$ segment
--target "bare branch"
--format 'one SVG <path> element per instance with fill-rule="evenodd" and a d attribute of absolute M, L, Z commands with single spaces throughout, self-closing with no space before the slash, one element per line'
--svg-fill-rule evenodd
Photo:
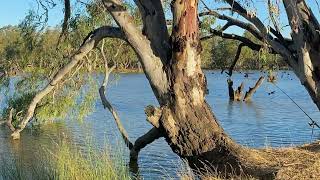
<path fill-rule="evenodd" d="M 206 16 L 210 15 L 222 20 L 226 20 L 227 22 L 227 24 L 220 30 L 223 31 L 230 27 L 234 25 L 239 27 L 245 30 L 246 30 L 256 37 L 258 40 L 262 40 L 263 38 L 263 36 L 252 24 L 243 22 L 239 20 L 233 18 L 229 16 L 219 14 L 218 12 L 211 10 L 210 11 L 199 13 L 199 16 Z"/>
<path fill-rule="evenodd" d="M 240 45 L 239 45 L 234 59 L 232 64 L 229 68 L 228 71 L 230 72 L 226 73 L 231 77 L 233 72 L 233 70 L 240 56 L 242 49 L 245 45 L 244 43 L 240 43 Z"/>
<path fill-rule="evenodd" d="M 122 124 L 119 116 L 117 112 L 111 104 L 107 99 L 105 95 L 105 93 L 107 86 L 110 73 L 115 69 L 115 65 L 110 68 L 109 69 L 108 62 L 108 61 L 104 52 L 104 41 L 100 50 L 101 54 L 102 54 L 105 64 L 105 76 L 102 84 L 99 90 L 100 97 L 104 108 L 108 108 L 108 109 L 111 113 L 116 123 L 117 127 L 120 132 L 125 143 L 129 149 L 130 151 L 130 159 L 131 161 L 135 161 L 137 160 L 139 151 L 147 145 L 151 143 L 155 140 L 162 136 L 158 129 L 154 128 L 149 131 L 149 132 L 142 136 L 137 139 L 134 144 L 129 140 L 129 137 L 125 129 Z M 147 116 L 149 120 L 151 116 Z M 154 112 L 153 115 L 155 114 Z"/>
<path fill-rule="evenodd" d="M 105 58 L 105 77 L 103 82 L 100 88 L 99 87 L 99 92 L 102 103 L 105 109 L 108 108 L 114 118 L 115 121 L 125 143 L 129 149 L 133 149 L 133 145 L 130 141 L 127 133 L 121 122 L 120 118 L 117 112 L 113 107 L 109 101 L 107 99 L 105 95 L 105 92 L 107 87 L 109 76 L 112 71 L 115 67 L 114 65 L 109 71 L 108 62 Z"/>
<path fill-rule="evenodd" d="M 203 40 L 208 39 L 213 37 L 211 36 L 219 36 L 226 39 L 230 39 L 237 40 L 241 42 L 245 45 L 249 47 L 249 48 L 253 50 L 258 51 L 262 48 L 262 45 L 257 44 L 252 41 L 249 39 L 245 37 L 233 34 L 224 33 L 221 31 L 216 30 L 214 29 L 210 29 L 210 33 L 212 33 L 212 35 L 203 37 L 200 39 Z M 271 53 L 275 53 L 271 48 L 270 51 Z"/>
<path fill-rule="evenodd" d="M 224 0 L 232 7 L 232 11 L 236 12 L 254 25 L 259 30 L 263 37 L 272 47 L 277 53 L 281 54 L 291 67 L 296 66 L 296 64 L 294 60 L 295 59 L 292 53 L 283 41 L 275 39 L 269 34 L 268 30 L 259 18 L 247 12 L 247 10 L 242 7 L 236 0 Z"/>
<path fill-rule="evenodd" d="M 9 112 L 9 114 L 8 119 L 6 123 L 10 130 L 13 132 L 15 131 L 15 128 L 12 124 L 13 117 L 13 113 L 14 109 L 12 107 Z"/>
<path fill-rule="evenodd" d="M 248 101 L 250 100 L 252 96 L 261 85 L 263 83 L 264 79 L 264 78 L 262 75 L 258 80 L 253 88 L 249 87 L 249 91 L 247 91 L 243 100 L 244 101 Z"/>

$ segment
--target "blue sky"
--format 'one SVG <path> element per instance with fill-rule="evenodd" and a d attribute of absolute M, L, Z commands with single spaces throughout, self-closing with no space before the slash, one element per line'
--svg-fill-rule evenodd
<path fill-rule="evenodd" d="M 8 25 L 17 25 L 27 14 L 28 10 L 32 9 L 37 10 L 37 5 L 36 0 L 6 0 L 1 3 L 0 10 L 0 27 Z M 51 27 L 57 25 L 62 22 L 63 16 L 63 6 L 60 2 L 62 0 L 55 0 L 59 5 L 49 11 L 49 19 L 48 23 Z M 266 4 L 266 0 L 253 0 L 255 3 L 250 8 L 254 9 L 259 17 L 265 24 L 269 24 Z M 320 13 L 319 15 L 320 10 L 316 2 L 317 0 L 306 0 L 308 4 L 312 9 L 316 16 L 320 21 Z M 213 0 L 204 0 L 210 8 L 214 8 L 218 6 L 222 7 L 226 7 L 226 5 L 222 5 L 217 3 Z M 282 6 L 280 18 L 283 26 L 288 25 L 284 11 Z M 240 29 L 232 28 L 228 32 L 235 33 L 241 33 Z M 289 35 L 289 28 L 284 29 L 284 34 Z M 224 21 L 218 21 L 218 24 L 224 24 Z M 229 15 L 231 14 L 225 12 Z"/>
<path fill-rule="evenodd" d="M 30 9 L 38 10 L 37 9 L 37 5 L 36 0 L 4 0 L 1 2 L 0 11 L 0 27 L 8 25 L 16 25 L 20 23 L 27 14 Z M 58 24 L 62 21 L 63 15 L 63 10 L 61 6 L 58 6 L 49 12 L 49 25 L 53 26 Z"/>

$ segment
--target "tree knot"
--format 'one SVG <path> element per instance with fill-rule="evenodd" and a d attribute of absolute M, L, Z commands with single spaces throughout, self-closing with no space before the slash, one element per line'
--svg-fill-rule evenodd
<path fill-rule="evenodd" d="M 159 121 L 162 115 L 162 110 L 159 108 L 157 108 L 151 105 L 148 105 L 145 109 L 145 113 L 147 117 L 147 121 L 151 123 L 154 127 L 159 128 L 160 124 L 159 126 Z"/>

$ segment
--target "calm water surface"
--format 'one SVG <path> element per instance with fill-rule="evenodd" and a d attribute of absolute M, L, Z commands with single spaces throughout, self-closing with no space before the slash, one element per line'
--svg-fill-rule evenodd
<path fill-rule="evenodd" d="M 254 95 L 251 103 L 237 102 L 229 102 L 227 88 L 226 75 L 221 75 L 219 71 L 207 71 L 208 87 L 210 91 L 207 100 L 211 106 L 216 116 L 227 133 L 237 142 L 250 147 L 280 147 L 297 145 L 310 142 L 313 139 L 318 139 L 320 134 L 320 130 L 316 129 L 311 137 L 311 129 L 308 124 L 309 120 L 303 113 L 289 98 L 273 85 L 265 81 Z M 75 143 L 81 147 L 86 145 L 86 137 L 88 133 L 93 137 L 97 148 L 103 148 L 106 143 L 119 147 L 119 135 L 113 119 L 109 112 L 104 110 L 98 98 L 95 104 L 95 110 L 87 117 L 85 122 L 81 124 L 75 121 L 66 121 L 44 126 L 41 131 L 36 133 L 29 130 L 24 131 L 22 135 L 22 141 L 10 141 L 9 134 L 7 128 L 0 127 L 0 160 L 4 159 L 17 158 L 27 164 L 37 163 L 34 160 L 37 155 L 37 151 L 45 144 L 50 145 L 54 140 L 58 139 L 62 132 L 73 138 Z M 109 99 L 118 111 L 124 125 L 132 141 L 147 132 L 152 127 L 145 120 L 144 108 L 148 105 L 157 105 L 156 100 L 146 79 L 143 74 L 121 74 L 119 80 L 110 87 L 107 94 Z M 144 179 L 151 179 L 168 178 L 168 176 L 175 178 L 179 169 L 181 162 L 177 156 L 171 151 L 164 139 L 160 139 L 142 150 L 139 156 L 139 164 L 141 175 Z M 277 85 L 282 89 L 302 107 L 314 120 L 320 123 L 320 113 L 303 87 L 293 73 L 288 71 L 282 71 L 278 73 L 278 80 Z M 243 74 L 239 73 L 234 74 L 233 80 L 235 85 L 239 85 L 243 80 L 246 91 L 249 86 L 253 86 L 261 74 L 260 72 L 253 72 L 253 74 L 249 74 L 249 78 L 244 78 Z M 4 104 L 3 92 L 0 98 L 0 104 Z M 125 149 L 124 158 L 128 159 L 128 153 Z M 275 93 L 270 95 L 268 93 L 275 91 Z"/>

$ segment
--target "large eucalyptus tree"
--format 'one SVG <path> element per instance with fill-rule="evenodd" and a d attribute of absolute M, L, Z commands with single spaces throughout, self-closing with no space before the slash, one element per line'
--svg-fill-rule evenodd
<path fill-rule="evenodd" d="M 131 152 L 131 159 L 136 159 L 140 150 L 148 144 L 160 137 L 164 137 L 174 152 L 188 161 L 193 168 L 214 167 L 220 170 L 233 171 L 237 173 L 244 172 L 258 177 L 271 175 L 279 168 L 270 168 L 266 162 L 267 156 L 255 150 L 246 148 L 236 143 L 226 134 L 206 101 L 207 85 L 206 78 L 201 68 L 201 49 L 199 26 L 198 0 L 172 0 L 171 5 L 172 15 L 172 34 L 169 33 L 161 0 L 134 0 L 142 16 L 143 27 L 141 28 L 135 24 L 130 14 L 121 0 L 102 0 L 102 6 L 111 14 L 118 27 L 103 26 L 92 31 L 86 38 L 76 53 L 71 57 L 71 61 L 57 72 L 49 84 L 35 95 L 19 127 L 13 129 L 12 138 L 20 139 L 20 133 L 32 118 L 37 104 L 49 93 L 54 90 L 56 86 L 71 69 L 104 38 L 117 38 L 122 39 L 130 44 L 139 58 L 145 74 L 158 101 L 159 107 L 147 106 L 146 111 L 147 119 L 154 127 L 146 134 L 137 139 L 134 144 L 130 142 L 123 128 L 119 128 Z M 235 20 L 231 21 L 239 26 L 251 31 L 260 39 L 265 39 L 273 50 L 285 57 L 290 66 L 295 70 L 301 80 L 305 84 L 318 106 L 320 102 L 319 97 L 318 65 L 319 49 L 313 47 L 319 47 L 319 25 L 312 14 L 303 1 L 284 0 L 287 12 L 293 31 L 293 40 L 287 41 L 274 31 L 274 38 L 257 17 L 251 15 L 234 0 L 227 1 L 234 11 L 247 19 L 252 24 L 242 24 Z"/>

